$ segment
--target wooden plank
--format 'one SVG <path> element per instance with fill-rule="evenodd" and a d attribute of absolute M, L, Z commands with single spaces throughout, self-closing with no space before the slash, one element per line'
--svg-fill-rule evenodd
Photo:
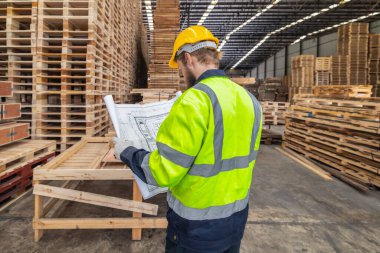
<path fill-rule="evenodd" d="M 276 147 L 275 149 L 279 151 L 288 157 L 297 162 L 315 174 L 319 176 L 325 180 L 332 180 L 331 175 L 314 165 L 314 166 L 306 161 L 300 156 L 296 154 L 290 150 L 283 147 L 284 148 L 280 148 Z"/>
<path fill-rule="evenodd" d="M 74 168 L 60 169 L 47 169 L 39 168 L 35 169 L 33 174 L 34 180 L 132 180 L 134 178 L 130 169 L 126 169 L 110 168 L 109 167 L 105 169 L 94 168 L 78 169 Z"/>
<path fill-rule="evenodd" d="M 142 201 L 142 195 L 136 181 L 133 181 L 133 200 L 136 201 Z M 135 228 L 133 229 L 132 230 L 132 240 L 141 240 L 142 233 L 142 229 L 140 228 Z M 132 214 L 134 218 L 141 218 L 142 216 L 142 214 L 137 212 L 133 212 L 133 214 Z"/>
<path fill-rule="evenodd" d="M 45 218 L 33 220 L 33 228 L 38 230 L 47 229 L 112 229 L 149 228 L 162 229 L 167 228 L 167 222 L 166 218 L 149 218 L 143 217 L 145 218 L 63 218 L 49 219 Z"/>
<path fill-rule="evenodd" d="M 123 199 L 109 196 L 103 195 L 80 191 L 39 184 L 36 184 L 34 187 L 33 194 L 40 196 L 50 197 L 90 204 L 118 209 L 148 214 L 153 215 L 157 215 L 158 207 L 157 205 L 150 204 L 136 201 Z"/>

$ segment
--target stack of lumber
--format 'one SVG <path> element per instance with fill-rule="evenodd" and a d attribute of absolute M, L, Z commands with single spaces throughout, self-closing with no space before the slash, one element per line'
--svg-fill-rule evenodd
<path fill-rule="evenodd" d="M 369 67 L 368 84 L 373 85 L 374 89 L 373 95 L 376 97 L 380 97 L 380 84 L 379 86 L 380 78 L 380 34 L 372 34 L 370 35 L 369 46 L 369 61 L 368 65 Z"/>
<path fill-rule="evenodd" d="M 348 57 L 339 55 L 337 56 L 332 56 L 331 83 L 333 85 L 347 85 L 348 83 L 348 71 L 347 73 L 348 67 Z"/>
<path fill-rule="evenodd" d="M 367 98 L 371 97 L 372 93 L 372 86 L 370 85 L 331 85 L 329 86 L 318 86 L 313 88 L 313 94 L 318 97 L 335 98 Z"/>
<path fill-rule="evenodd" d="M 283 78 L 271 77 L 272 78 L 267 78 L 261 82 L 261 83 L 258 89 L 258 99 L 261 101 L 272 101 L 285 102 L 287 101 L 288 93 L 288 87 L 284 85 L 283 84 Z"/>
<path fill-rule="evenodd" d="M 36 61 L 36 48 L 37 10 L 37 0 L 26 0 L 14 1 L 9 0 L 0 2 L 0 11 L 1 9 L 0 19 L 0 81 L 9 81 L 13 83 L 13 94 L 14 98 L 12 102 L 22 103 L 22 113 L 19 122 L 27 122 L 31 124 L 33 120 L 32 111 L 32 103 L 35 98 L 33 91 L 34 87 L 33 83 L 34 79 L 33 71 Z"/>
<path fill-rule="evenodd" d="M 263 101 L 265 102 L 261 102 L 261 104 L 263 111 L 263 124 L 268 125 L 284 125 L 285 123 L 285 113 L 288 107 L 289 107 L 289 103 L 287 102 L 275 102 Z"/>
<path fill-rule="evenodd" d="M 19 123 L 13 122 L 10 120 L 15 120 L 21 117 L 21 103 L 7 103 L 5 99 L 8 97 L 12 96 L 13 86 L 12 82 L 0 82 L 0 86 L 3 86 L 0 90 L 0 99 L 5 102 L 0 102 L 0 146 L 12 143 L 29 137 L 29 123 Z"/>
<path fill-rule="evenodd" d="M 326 85 L 330 85 L 331 76 L 332 58 L 330 57 L 316 57 L 315 72 L 315 85 L 318 86 Z"/>
<path fill-rule="evenodd" d="M 0 80 L 14 82 L 14 97 L 9 100 L 22 104 L 22 117 L 19 121 L 31 123 L 32 137 L 40 139 L 56 140 L 60 151 L 67 149 L 84 136 L 100 136 L 107 132 L 109 125 L 108 114 L 102 98 L 105 95 L 113 95 L 115 102 L 127 102 L 127 95 L 136 82 L 139 63 L 143 58 L 139 52 L 145 48 L 141 43 L 142 26 L 141 1 L 99 0 L 90 1 L 56 0 L 36 0 L 14 1 L 9 0 L 0 2 L 0 8 L 4 14 L 0 18 L 0 43 L 7 46 L 0 46 Z"/>
<path fill-rule="evenodd" d="M 289 98 L 291 102 L 293 96 L 297 94 L 307 94 L 311 93 L 311 89 L 314 84 L 315 59 L 315 55 L 302 55 L 298 56 L 292 57 L 291 62 L 291 75 L 292 79 L 291 86 L 289 86 Z"/>
<path fill-rule="evenodd" d="M 175 97 L 176 95 L 177 90 L 168 88 L 164 89 L 160 89 L 156 88 L 158 89 L 133 89 L 130 94 L 139 94 L 143 97 L 142 102 L 143 104 L 148 103 L 164 101 L 167 101 Z"/>
<path fill-rule="evenodd" d="M 325 98 L 310 95 L 308 96 L 295 96 L 294 103 L 288 110 L 286 114 L 286 126 L 283 145 L 288 148 L 326 165 L 330 166 L 338 171 L 343 175 L 364 185 L 380 187 L 380 152 L 379 148 L 380 144 L 380 98 L 366 98 L 362 99 L 354 98 L 347 99 Z"/>
<path fill-rule="evenodd" d="M 179 89 L 179 82 L 180 84 L 179 74 L 177 69 L 171 69 L 168 65 L 171 56 L 174 43 L 180 29 L 180 17 L 179 0 L 158 0 L 155 9 L 153 18 L 154 26 L 154 30 L 151 34 L 151 61 L 149 65 L 149 69 L 148 76 L 149 74 L 148 88 L 170 88 Z"/>
<path fill-rule="evenodd" d="M 351 23 L 346 25 L 345 25 L 338 28 L 338 55 L 347 56 L 348 63 L 347 74 L 348 77 L 347 84 L 352 85 L 362 85 L 367 83 L 368 63 L 368 50 L 369 28 L 369 23 Z"/>

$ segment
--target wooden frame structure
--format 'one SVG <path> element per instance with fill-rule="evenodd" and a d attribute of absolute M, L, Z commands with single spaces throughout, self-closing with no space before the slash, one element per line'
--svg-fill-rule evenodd
<path fill-rule="evenodd" d="M 33 222 L 33 227 L 35 231 L 35 241 L 39 241 L 43 234 L 44 230 L 53 229 L 132 229 L 132 240 L 141 240 L 142 229 L 147 228 L 167 228 L 167 222 L 165 217 L 142 217 L 142 214 L 157 215 L 158 206 L 143 202 L 142 197 L 131 171 L 127 166 L 114 158 L 112 149 L 110 143 L 111 138 L 107 137 L 86 137 L 70 148 L 55 159 L 44 166 L 36 168 L 34 174 L 35 214 Z M 78 202 L 130 211 L 132 212 L 132 217 L 105 218 L 48 218 L 47 215 L 57 203 L 58 199 Z M 75 190 L 70 184 L 80 180 L 133 180 L 133 200 L 119 198 Z M 63 185 L 59 187 L 48 185 L 45 181 L 64 181 Z"/>

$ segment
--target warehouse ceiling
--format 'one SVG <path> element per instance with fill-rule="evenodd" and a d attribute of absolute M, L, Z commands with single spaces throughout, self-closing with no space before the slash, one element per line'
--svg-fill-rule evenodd
<path fill-rule="evenodd" d="M 272 0 L 180 0 L 181 16 L 181 29 L 202 23 L 208 28 L 219 38 L 223 45 L 220 49 L 223 53 L 221 68 L 226 69 L 247 70 L 252 68 L 284 47 L 300 39 L 316 38 L 320 35 L 332 32 L 336 30 L 337 25 L 357 19 L 362 22 L 370 22 L 380 19 L 380 0 Z M 156 0 L 143 0 L 143 9 L 144 23 L 152 28 L 152 21 L 147 18 L 147 8 L 149 16 L 149 5 L 151 5 L 154 13 Z"/>

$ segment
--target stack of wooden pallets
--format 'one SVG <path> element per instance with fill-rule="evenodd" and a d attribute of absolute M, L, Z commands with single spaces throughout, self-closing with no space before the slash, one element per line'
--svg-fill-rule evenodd
<path fill-rule="evenodd" d="M 179 0 L 158 0 L 156 6 L 153 17 L 154 23 L 154 30 L 151 34 L 151 61 L 149 65 L 149 69 L 148 76 L 149 74 L 148 88 L 170 88 L 179 89 L 179 82 L 180 84 L 179 74 L 177 69 L 171 69 L 168 65 L 171 56 L 174 43 L 180 29 L 180 17 Z"/>
<path fill-rule="evenodd" d="M 380 187 L 380 152 L 379 148 L 380 144 L 380 98 L 370 98 L 360 99 L 352 98 L 348 99 L 324 98 L 310 96 L 296 96 L 293 104 L 286 113 L 286 126 L 283 145 L 288 148 L 335 169 L 342 175 L 365 185 Z"/>
<path fill-rule="evenodd" d="M 289 86 L 289 96 L 290 102 L 295 94 L 307 94 L 311 93 L 312 86 L 314 85 L 315 58 L 315 55 L 302 55 L 298 56 L 292 57 L 291 62 L 291 71 L 292 69 L 291 77 L 292 79 L 291 86 Z"/>
<path fill-rule="evenodd" d="M 13 101 L 22 104 L 22 121 L 31 123 L 32 137 L 42 139 L 57 140 L 59 150 L 65 150 L 84 136 L 96 136 L 105 134 L 109 125 L 108 115 L 102 97 L 108 94 L 113 95 L 115 102 L 126 102 L 128 93 L 136 82 L 136 76 L 139 60 L 144 58 L 137 55 L 140 50 L 142 28 L 141 1 L 135 0 L 131 1 L 111 0 L 79 1 L 71 0 L 9 1 L 0 2 L 0 9 L 3 13 L 0 18 L 0 55 L 0 80 L 13 81 L 15 87 Z"/>
<path fill-rule="evenodd" d="M 345 25 L 338 28 L 338 55 L 343 56 L 347 56 L 347 83 L 344 84 L 352 85 L 362 85 L 367 83 L 368 63 L 368 50 L 369 28 L 369 23 L 351 23 L 346 25 Z M 332 83 L 335 84 L 342 84 L 344 83 Z"/>
<path fill-rule="evenodd" d="M 263 124 L 268 125 L 284 125 L 285 123 L 285 113 L 288 107 L 289 107 L 289 103 L 287 102 L 275 102 L 263 101 L 265 102 L 260 102 L 263 110 Z"/>
<path fill-rule="evenodd" d="M 372 34 L 370 35 L 369 46 L 369 61 L 368 65 L 369 67 L 368 84 L 373 85 L 374 89 L 373 90 L 373 95 L 377 97 L 380 97 L 380 88 L 379 84 L 380 80 L 380 34 Z"/>
<path fill-rule="evenodd" d="M 348 71 L 347 73 L 348 67 L 348 57 L 339 55 L 337 56 L 332 56 L 331 73 L 331 84 L 334 85 L 347 85 L 348 83 Z"/>
<path fill-rule="evenodd" d="M 0 1 L 0 81 L 9 81 L 13 83 L 13 98 L 7 99 L 13 102 L 22 104 L 22 111 L 21 118 L 17 121 L 33 123 L 32 109 L 35 98 L 33 82 L 33 72 L 36 62 L 36 50 L 37 8 L 37 0 L 22 0 L 18 1 Z"/>
<path fill-rule="evenodd" d="M 319 86 L 324 85 L 330 85 L 331 77 L 332 58 L 330 57 L 316 57 L 315 72 L 315 85 Z"/>
<path fill-rule="evenodd" d="M 11 82 L 0 82 L 0 98 L 3 102 L 0 103 L 0 205 L 10 198 L 20 194 L 26 190 L 31 184 L 32 170 L 37 164 L 44 163 L 51 157 L 54 156 L 55 146 L 55 141 L 33 140 L 22 140 L 29 137 L 29 123 L 19 123 L 11 122 L 21 117 L 21 107 L 20 103 L 6 103 L 6 99 L 12 96 L 13 87 Z"/>

